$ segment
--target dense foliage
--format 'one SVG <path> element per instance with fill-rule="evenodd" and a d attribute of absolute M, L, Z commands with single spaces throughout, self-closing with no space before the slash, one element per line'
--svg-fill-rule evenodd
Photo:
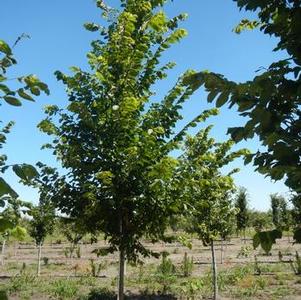
<path fill-rule="evenodd" d="M 141 236 L 146 236 L 153 240 L 164 239 L 164 232 L 167 225 L 167 217 L 178 210 L 178 202 L 171 196 L 174 184 L 173 175 L 177 167 L 177 160 L 170 155 L 172 151 L 178 149 L 188 129 L 207 117 L 201 114 L 191 121 L 179 132 L 175 132 L 175 126 L 182 117 L 180 112 L 183 104 L 195 90 L 194 84 L 185 80 L 190 71 L 180 77 L 178 81 L 163 99 L 159 99 L 152 90 L 153 85 L 167 76 L 166 71 L 173 67 L 175 63 L 160 64 L 160 58 L 164 51 L 186 35 L 186 30 L 178 28 L 178 23 L 186 18 L 185 14 L 169 19 L 159 8 L 165 1 L 122 1 L 122 10 L 118 12 L 105 6 L 102 1 L 97 1 L 98 6 L 108 18 L 109 26 L 105 28 L 93 23 L 85 24 L 87 30 L 98 32 L 100 39 L 92 42 L 92 50 L 88 54 L 90 72 L 73 67 L 71 76 L 58 72 L 56 77 L 67 86 L 69 101 L 68 109 L 62 110 L 55 106 L 49 106 L 46 110 L 48 117 L 39 124 L 41 130 L 55 137 L 53 142 L 45 147 L 53 148 L 53 152 L 67 171 L 67 175 L 54 174 L 52 198 L 59 209 L 73 219 L 80 219 L 89 232 L 100 230 L 104 232 L 110 244 L 108 251 L 123 250 L 128 260 L 136 260 L 139 254 L 146 255 L 152 254 L 140 242 Z"/>

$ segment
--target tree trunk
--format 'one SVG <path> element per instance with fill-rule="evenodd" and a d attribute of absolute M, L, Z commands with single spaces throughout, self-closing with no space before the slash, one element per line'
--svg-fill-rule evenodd
<path fill-rule="evenodd" d="M 120 253 L 119 260 L 119 270 L 118 287 L 118 296 L 117 300 L 124 300 L 124 280 L 125 262 L 125 254 L 123 249 L 121 249 L 119 255 Z"/>
<path fill-rule="evenodd" d="M 221 264 L 223 264 L 223 244 L 224 240 L 222 238 L 221 240 Z"/>
<path fill-rule="evenodd" d="M 37 276 L 40 276 L 41 264 L 41 255 L 42 245 L 41 242 L 38 246 L 38 255 L 37 270 Z"/>
<path fill-rule="evenodd" d="M 6 239 L 4 239 L 2 243 L 1 256 L 1 265 L 4 265 L 4 255 L 5 251 Z"/>
<path fill-rule="evenodd" d="M 218 298 L 218 292 L 217 275 L 217 271 L 215 255 L 214 244 L 213 240 L 211 240 L 211 245 L 212 263 L 212 276 L 213 292 L 213 300 L 217 300 Z"/>
<path fill-rule="evenodd" d="M 226 258 L 226 255 L 228 247 L 228 241 L 226 238 L 225 241 L 226 245 L 225 243 L 224 253 L 223 257 Z"/>
<path fill-rule="evenodd" d="M 16 255 L 16 242 L 14 241 L 13 245 L 14 253 L 14 258 Z"/>

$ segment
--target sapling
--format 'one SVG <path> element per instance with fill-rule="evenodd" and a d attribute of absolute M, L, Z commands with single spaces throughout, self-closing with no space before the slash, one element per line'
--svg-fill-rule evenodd
<path fill-rule="evenodd" d="M 52 105 L 45 108 L 47 116 L 39 125 L 40 130 L 53 137 L 52 142 L 44 147 L 52 148 L 54 154 L 67 172 L 64 174 L 54 171 L 52 176 L 46 177 L 51 190 L 52 200 L 60 211 L 69 217 L 83 221 L 83 229 L 87 232 L 103 231 L 108 244 L 107 253 L 119 252 L 118 300 L 124 299 L 124 266 L 126 261 L 136 262 L 150 255 L 159 256 L 144 246 L 140 240 L 146 237 L 153 241 L 165 240 L 165 231 L 168 225 L 169 217 L 179 211 L 179 201 L 173 194 L 178 181 L 173 179 L 179 162 L 172 153 L 180 147 L 188 130 L 204 120 L 205 116 L 201 113 L 179 130 L 176 126 L 182 118 L 182 107 L 199 86 L 185 79 L 196 72 L 190 70 L 182 74 L 174 86 L 160 99 L 158 94 L 155 98 L 154 87 L 157 82 L 167 77 L 167 71 L 176 65 L 171 62 L 162 65 L 160 59 L 166 50 L 187 35 L 186 31 L 178 26 L 186 17 L 185 13 L 170 19 L 161 10 L 166 0 L 120 0 L 120 10 L 113 9 L 105 5 L 104 1 L 97 0 L 96 4 L 107 20 L 108 27 L 93 23 L 84 24 L 86 29 L 98 34 L 87 57 L 90 69 L 84 70 L 77 67 L 71 67 L 72 75 L 56 72 L 57 79 L 63 82 L 68 94 L 68 106 L 64 110 Z"/>
<path fill-rule="evenodd" d="M 238 192 L 235 199 L 235 206 L 237 210 L 236 219 L 236 224 L 238 233 L 239 232 L 243 231 L 244 239 L 244 243 L 246 243 L 246 230 L 249 218 L 248 207 L 248 197 L 246 189 L 241 187 Z"/>
<path fill-rule="evenodd" d="M 1 258 L 1 262 L 2 266 L 4 263 L 5 249 L 6 243 L 12 236 L 16 240 L 23 240 L 26 236 L 27 232 L 24 227 L 20 226 L 21 214 L 21 209 L 25 211 L 31 206 L 30 204 L 15 198 L 8 196 L 4 198 L 7 204 L 6 208 L 1 212 L 0 222 L 1 224 L 0 233 L 2 237 Z"/>
<path fill-rule="evenodd" d="M 182 188 L 178 192 L 178 197 L 187 201 L 185 206 L 187 214 L 192 218 L 191 226 L 187 229 L 191 232 L 195 232 L 202 241 L 205 246 L 210 246 L 212 259 L 212 274 L 213 296 L 216 300 L 218 296 L 217 274 L 216 261 L 214 242 L 219 236 L 226 237 L 232 229 L 233 220 L 236 210 L 232 204 L 231 195 L 235 190 L 234 184 L 231 175 L 235 170 L 226 175 L 222 175 L 220 169 L 241 155 L 244 155 L 249 152 L 245 150 L 240 150 L 236 152 L 230 152 L 233 142 L 229 141 L 222 143 L 216 143 L 213 139 L 208 137 L 211 127 L 202 130 L 194 137 L 187 136 L 184 150 L 178 170 L 186 180 L 182 184 Z"/>
<path fill-rule="evenodd" d="M 51 204 L 47 203 L 40 202 L 37 206 L 32 207 L 28 214 L 33 218 L 30 221 L 30 228 L 29 232 L 30 236 L 34 239 L 38 250 L 37 265 L 37 276 L 40 276 L 41 266 L 41 261 L 42 247 L 44 243 L 46 236 L 52 233 L 53 231 L 55 220 L 55 210 Z"/>

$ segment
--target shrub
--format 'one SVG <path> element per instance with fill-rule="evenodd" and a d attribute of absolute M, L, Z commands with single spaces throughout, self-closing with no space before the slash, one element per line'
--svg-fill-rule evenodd
<path fill-rule="evenodd" d="M 175 266 L 170 259 L 166 258 L 169 254 L 167 252 L 163 252 L 162 255 L 162 259 L 161 264 L 157 267 L 155 275 L 155 279 L 161 286 L 162 284 L 162 293 L 165 294 L 171 289 L 171 284 L 175 282 L 176 280 L 176 276 L 175 274 L 176 270 Z"/>
<path fill-rule="evenodd" d="M 45 266 L 47 266 L 49 263 L 49 258 L 47 257 L 43 257 L 42 259 Z"/>
<path fill-rule="evenodd" d="M 105 269 L 107 265 L 105 262 L 101 262 L 97 264 L 94 259 L 90 259 L 91 275 L 94 277 L 98 277 L 101 271 Z"/>
<path fill-rule="evenodd" d="M 242 246 L 240 250 L 237 255 L 237 258 L 247 258 L 251 255 L 252 251 L 252 247 L 250 246 Z"/>

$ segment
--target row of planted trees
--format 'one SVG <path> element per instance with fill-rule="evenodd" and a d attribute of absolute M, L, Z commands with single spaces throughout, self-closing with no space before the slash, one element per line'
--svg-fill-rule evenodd
<path fill-rule="evenodd" d="M 56 77 L 67 87 L 68 105 L 65 109 L 54 105 L 46 107 L 47 118 L 38 125 L 40 130 L 53 138 L 44 148 L 50 149 L 64 171 L 60 172 L 41 163 L 37 164 L 38 173 L 33 167 L 26 165 L 13 166 L 14 170 L 24 183 L 39 188 L 40 202 L 38 206 L 30 209 L 34 229 L 32 233 L 40 250 L 46 234 L 50 230 L 55 210 L 80 225 L 82 232 L 91 233 L 103 232 L 108 243 L 107 253 L 119 251 L 119 278 L 118 299 L 124 299 L 124 261 L 136 262 L 147 256 L 158 255 L 145 247 L 141 241 L 145 236 L 154 242 L 167 239 L 165 235 L 169 217 L 182 214 L 190 216 L 193 220 L 190 230 L 196 232 L 205 245 L 211 245 L 214 263 L 214 239 L 228 234 L 230 220 L 236 211 L 232 204 L 231 196 L 235 189 L 231 175 L 238 170 L 223 175 L 221 169 L 238 157 L 249 154 L 247 150 L 231 152 L 232 141 L 218 143 L 209 137 L 210 127 L 200 129 L 199 125 L 209 117 L 218 113 L 216 109 L 202 112 L 179 129 L 179 122 L 182 118 L 182 107 L 199 87 L 205 83 L 207 90 L 210 86 L 207 77 L 190 70 L 181 75 L 175 84 L 162 99 L 154 92 L 157 82 L 167 77 L 167 72 L 174 67 L 173 61 L 162 65 L 160 58 L 171 45 L 181 40 L 187 33 L 178 26 L 186 17 L 185 13 L 169 19 L 161 9 L 166 0 L 121 0 L 120 10 L 110 8 L 102 0 L 96 0 L 97 7 L 102 11 L 106 26 L 90 23 L 84 24 L 87 30 L 99 33 L 97 39 L 91 43 L 92 48 L 87 56 L 90 69 L 84 70 L 73 66 L 71 75 L 56 71 Z M 26 85 L 15 92 L 3 84 L 4 100 L 13 106 L 22 104 L 16 96 L 32 101 L 32 95 L 39 95 L 41 90 L 48 93 L 47 86 L 32 75 L 18 80 Z M 1 60 L 3 74 L 9 64 L 15 64 L 10 47 L 2 41 L 0 50 L 5 57 Z M 15 192 L 2 179 L 1 194 L 16 197 Z M 210 96 L 222 105 L 229 94 L 218 91 Z M 192 127 L 197 127 L 197 133 L 192 136 L 188 133 Z M 2 172 L 7 168 L 4 157 L 2 161 Z M 216 270 L 214 266 L 214 285 L 216 289 Z M 2 74 L 1 81 L 5 83 L 7 78 Z"/>

